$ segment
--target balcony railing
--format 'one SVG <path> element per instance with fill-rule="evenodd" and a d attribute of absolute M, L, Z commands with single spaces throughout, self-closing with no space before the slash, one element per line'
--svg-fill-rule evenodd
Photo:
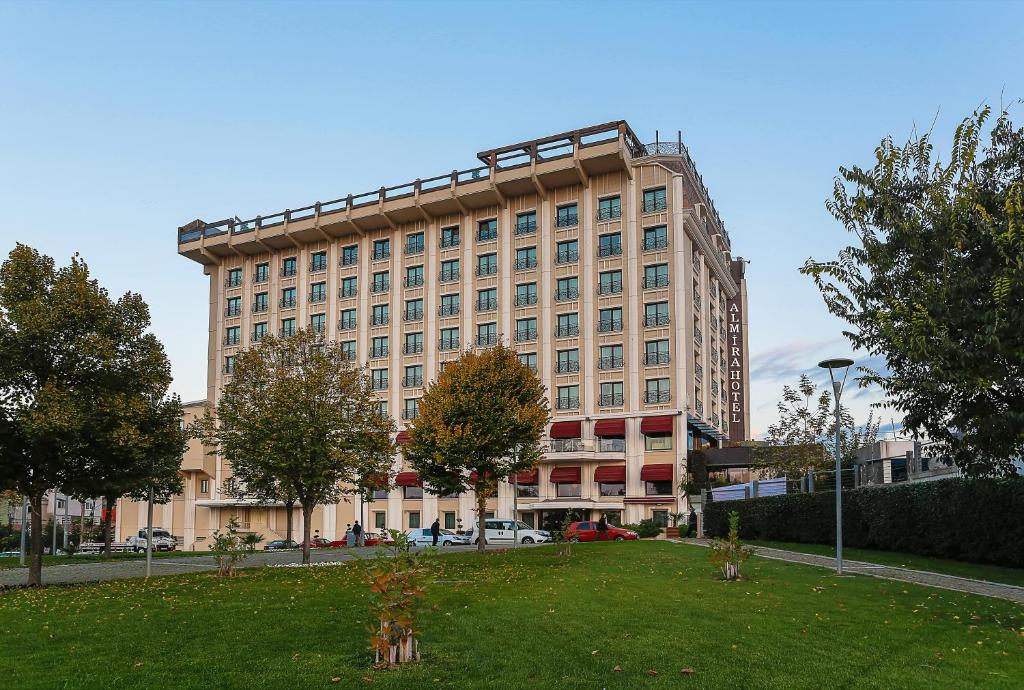
<path fill-rule="evenodd" d="M 460 305 L 455 304 L 453 305 L 440 305 L 438 308 L 438 315 L 443 317 L 448 316 L 454 316 L 460 314 Z"/>
<path fill-rule="evenodd" d="M 645 391 L 645 402 L 649 404 L 662 404 L 670 402 L 671 398 L 670 392 L 666 391 Z"/>
<path fill-rule="evenodd" d="M 598 332 L 601 333 L 618 332 L 623 330 L 623 323 L 622 319 L 612 319 L 610 320 L 600 320 L 598 323 Z"/>
<path fill-rule="evenodd" d="M 528 270 L 533 269 L 537 267 L 537 260 L 534 256 L 529 258 L 516 259 L 515 264 L 515 270 Z"/>
<path fill-rule="evenodd" d="M 703 367 L 699 364 L 695 364 L 695 378 L 699 380 L 703 379 Z"/>
<path fill-rule="evenodd" d="M 441 351 L 449 351 L 458 350 L 460 347 L 460 341 L 458 338 L 446 339 L 443 338 L 439 341 L 438 348 Z"/>
<path fill-rule="evenodd" d="M 476 339 L 476 344 L 481 347 L 490 346 L 497 344 L 498 340 L 498 335 L 495 333 L 486 334 L 478 335 Z"/>
<path fill-rule="evenodd" d="M 643 281 L 643 289 L 651 289 L 664 288 L 669 286 L 669 275 L 657 275 L 659 276 L 645 277 Z"/>
<path fill-rule="evenodd" d="M 228 334 L 224 336 L 223 344 L 227 346 L 234 346 L 239 344 L 240 340 L 240 335 L 236 333 L 237 334 Z"/>
<path fill-rule="evenodd" d="M 421 354 L 423 351 L 423 342 L 411 342 L 403 344 L 403 354 L 410 355 L 417 354 Z"/>
<path fill-rule="evenodd" d="M 326 301 L 326 291 L 320 291 L 316 292 L 313 292 L 308 295 L 308 302 L 313 304 L 322 303 Z"/>
<path fill-rule="evenodd" d="M 555 222 L 556 227 L 561 228 L 572 227 L 578 225 L 578 213 L 571 213 L 562 215 L 556 217 Z"/>
<path fill-rule="evenodd" d="M 255 331 L 252 333 L 251 342 L 256 343 L 261 342 L 266 335 L 266 331 L 265 330 L 261 331 Z"/>
<path fill-rule="evenodd" d="M 222 373 L 229 375 L 233 374 L 234 368 L 234 363 L 225 363 L 222 367 Z"/>
<path fill-rule="evenodd" d="M 258 301 L 253 304 L 251 308 L 253 313 L 262 313 L 267 312 L 269 307 L 268 303 L 265 299 L 264 301 Z"/>
<path fill-rule="evenodd" d="M 496 263 L 492 264 L 477 265 L 475 269 L 475 275 L 479 277 L 496 275 L 498 271 L 498 267 Z"/>
<path fill-rule="evenodd" d="M 563 250 L 561 249 L 556 252 L 555 263 L 561 265 L 578 262 L 579 258 L 578 250 Z"/>
<path fill-rule="evenodd" d="M 580 369 L 579 361 L 568 360 L 566 361 L 560 361 L 555 364 L 555 372 L 558 374 L 565 374 L 578 373 Z"/>
<path fill-rule="evenodd" d="M 310 327 L 312 331 L 316 334 L 320 335 L 324 334 L 326 330 L 326 325 L 322 321 L 318 323 L 313 323 Z"/>
<path fill-rule="evenodd" d="M 425 281 L 423 275 L 414 275 L 410 276 L 406 276 L 404 279 L 404 286 L 407 288 L 422 287 Z"/>
<path fill-rule="evenodd" d="M 240 316 L 241 312 L 241 303 L 227 306 L 224 312 L 225 316 L 229 317 L 233 317 Z"/>
<path fill-rule="evenodd" d="M 703 404 L 702 400 L 700 400 L 699 395 L 695 401 L 695 410 L 698 416 L 703 417 Z"/>
<path fill-rule="evenodd" d="M 598 258 L 604 258 L 616 256 L 620 256 L 622 253 L 622 249 L 621 244 L 613 244 L 615 245 L 603 246 L 599 246 L 597 253 Z"/>
<path fill-rule="evenodd" d="M 653 213 L 667 210 L 667 199 L 660 198 L 644 201 L 642 204 L 642 213 Z"/>
<path fill-rule="evenodd" d="M 580 405 L 580 401 L 578 397 L 558 397 L 556 400 L 556 409 L 561 410 L 570 410 L 579 409 Z"/>
<path fill-rule="evenodd" d="M 702 332 L 700 328 L 695 326 L 693 334 L 694 336 L 694 340 L 698 345 L 703 344 L 703 337 Z"/>
<path fill-rule="evenodd" d="M 517 293 L 515 300 L 515 306 L 522 307 L 536 305 L 538 301 L 538 298 L 536 293 L 521 295 Z"/>
<path fill-rule="evenodd" d="M 597 221 L 605 221 L 617 219 L 621 217 L 621 206 L 614 206 L 608 208 L 598 209 L 596 216 Z"/>
<path fill-rule="evenodd" d="M 357 353 L 353 350 L 342 350 L 341 355 L 342 359 L 350 361 L 355 361 L 357 357 Z"/>
<path fill-rule="evenodd" d="M 598 438 L 598 452 L 609 453 L 625 453 L 625 439 L 619 438 Z"/>
<path fill-rule="evenodd" d="M 520 343 L 534 341 L 537 339 L 538 334 L 536 328 L 532 328 L 530 329 L 520 329 L 515 332 L 515 342 Z"/>
<path fill-rule="evenodd" d="M 286 278 L 289 277 L 294 277 L 297 273 L 297 267 L 293 265 L 290 266 L 286 265 L 280 269 L 280 277 Z"/>
<path fill-rule="evenodd" d="M 649 352 L 645 354 L 645 366 L 658 366 L 670 364 L 670 354 L 667 352 Z"/>
<path fill-rule="evenodd" d="M 423 384 L 423 380 L 422 376 L 404 376 L 402 382 L 404 387 L 421 387 Z"/>
<path fill-rule="evenodd" d="M 344 267 L 353 266 L 358 264 L 358 253 L 350 254 L 344 254 L 344 252 L 339 260 L 339 266 Z"/>
<path fill-rule="evenodd" d="M 281 337 L 290 337 L 296 335 L 296 330 L 294 326 L 290 327 L 282 327 L 278 329 L 278 335 Z"/>
<path fill-rule="evenodd" d="M 391 253 L 390 248 L 385 249 L 375 248 L 372 255 L 373 260 L 383 260 L 391 258 Z"/>
<path fill-rule="evenodd" d="M 389 349 L 388 346 L 379 346 L 377 347 L 371 347 L 369 354 L 370 358 L 380 358 L 387 357 L 389 353 Z"/>
<path fill-rule="evenodd" d="M 296 297 L 282 297 L 279 301 L 279 308 L 294 308 L 296 305 Z"/>
<path fill-rule="evenodd" d="M 578 324 L 572 324 L 570 325 L 559 325 L 555 327 L 555 337 L 577 337 L 579 334 L 579 328 Z"/>
<path fill-rule="evenodd" d="M 421 241 L 416 243 L 411 244 L 407 244 L 404 251 L 405 255 L 413 255 L 422 254 L 425 250 L 425 246 L 421 237 Z"/>
<path fill-rule="evenodd" d="M 388 387 L 388 380 L 386 377 L 382 379 L 378 378 L 373 378 L 371 382 L 371 386 L 372 390 L 386 390 Z"/>
<path fill-rule="evenodd" d="M 390 321 L 389 315 L 385 314 L 378 314 L 376 315 L 371 315 L 369 322 L 369 326 L 382 326 L 389 325 Z"/>
<path fill-rule="evenodd" d="M 695 293 L 693 297 L 694 310 L 698 312 L 702 309 L 702 303 L 701 296 Z"/>
<path fill-rule="evenodd" d="M 670 318 L 668 314 L 657 314 L 645 316 L 644 323 L 645 327 L 652 327 L 667 326 L 670 322 Z"/>
<path fill-rule="evenodd" d="M 623 406 L 624 402 L 624 396 L 621 394 L 601 394 L 598 398 L 598 407 L 614 407 Z"/>
<path fill-rule="evenodd" d="M 570 438 L 568 439 L 551 439 L 549 446 L 549 451 L 557 453 L 560 452 L 578 452 L 583 451 L 585 447 L 581 438 Z M 578 408 L 578 400 L 576 400 L 576 408 Z M 576 409 L 574 408 L 558 408 L 561 409 Z"/>
<path fill-rule="evenodd" d="M 476 303 L 476 312 L 482 312 L 495 311 L 497 308 L 497 298 L 491 298 L 489 299 L 479 299 Z"/>
<path fill-rule="evenodd" d="M 571 288 L 564 288 L 555 291 L 554 298 L 556 302 L 575 300 L 579 298 L 579 292 L 578 288 L 573 287 Z"/>
<path fill-rule="evenodd" d="M 339 321 L 338 326 L 338 330 L 353 330 L 357 328 L 357 321 L 354 319 L 344 319 Z"/>
<path fill-rule="evenodd" d="M 717 397 L 719 393 L 719 385 L 717 381 L 712 381 L 711 386 L 712 395 Z"/>
<path fill-rule="evenodd" d="M 371 286 L 371 293 L 380 293 L 388 291 L 390 288 L 390 281 L 374 281 Z"/>
<path fill-rule="evenodd" d="M 443 283 L 455 281 L 459 280 L 460 276 L 460 269 L 457 268 L 442 270 L 439 274 L 439 282 Z"/>
<path fill-rule="evenodd" d="M 338 290 L 338 294 L 340 298 L 349 298 L 356 297 L 358 293 L 358 288 L 354 284 L 349 286 L 341 286 Z"/>
<path fill-rule="evenodd" d="M 606 282 L 600 282 L 597 291 L 598 295 L 606 295 L 621 294 L 623 290 L 623 286 L 621 280 Z"/>
<path fill-rule="evenodd" d="M 417 309 L 411 310 L 407 309 L 403 314 L 403 320 L 407 322 L 416 321 L 421 321 L 423 318 L 423 309 Z"/>
<path fill-rule="evenodd" d="M 480 230 L 477 231 L 477 242 L 481 243 L 486 242 L 495 241 L 498 236 L 497 227 Z"/>
<path fill-rule="evenodd" d="M 323 272 L 327 270 L 327 261 L 325 257 L 319 260 L 312 260 L 309 264 L 309 272 L 314 273 Z"/>
<path fill-rule="evenodd" d="M 667 237 L 651 237 L 649 238 L 645 238 L 643 242 L 643 250 L 648 251 L 664 249 L 668 247 L 668 241 Z"/>
<path fill-rule="evenodd" d="M 460 245 L 460 236 L 458 235 L 447 237 L 442 237 L 439 243 L 439 247 L 442 249 L 445 249 L 457 247 Z"/>
<path fill-rule="evenodd" d="M 411 420 L 416 419 L 419 415 L 419 409 L 403 409 L 402 416 L 403 420 Z"/>
<path fill-rule="evenodd" d="M 226 278 L 224 283 L 226 288 L 230 288 L 239 287 L 242 285 L 243 281 L 241 273 L 236 274 L 231 274 Z"/>
<path fill-rule="evenodd" d="M 537 224 L 535 219 L 522 219 L 517 221 L 515 228 L 515 235 L 519 236 L 523 235 L 534 234 L 537 228 Z"/>
<path fill-rule="evenodd" d="M 622 369 L 624 365 L 624 361 L 622 357 L 603 357 L 598 359 L 597 365 L 599 370 L 609 370 Z"/>

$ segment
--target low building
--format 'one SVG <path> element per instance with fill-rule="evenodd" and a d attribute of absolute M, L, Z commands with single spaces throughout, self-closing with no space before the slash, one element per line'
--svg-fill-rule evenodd
<path fill-rule="evenodd" d="M 928 481 L 961 476 L 960 469 L 943 457 L 941 445 L 933 442 L 921 442 L 909 440 L 881 440 L 857 450 L 857 458 L 855 462 L 855 486 L 885 485 L 895 483 Z"/>

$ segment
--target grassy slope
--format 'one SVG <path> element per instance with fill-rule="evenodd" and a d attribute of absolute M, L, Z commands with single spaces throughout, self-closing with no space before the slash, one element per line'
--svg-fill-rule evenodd
<path fill-rule="evenodd" d="M 882 565 L 898 566 L 918 570 L 922 570 L 1019 586 L 1024 586 L 1024 570 L 987 564 L 979 564 L 893 552 L 843 547 L 844 559 L 857 560 Z M 753 541 L 749 544 L 806 553 L 834 557 L 836 548 L 827 545 L 762 541 Z"/>
<path fill-rule="evenodd" d="M 114 582 L 71 588 L 13 592 L 0 596 L 0 678 L 15 679 L 15 687 L 142 687 L 159 688 L 242 687 L 507 688 L 675 688 L 966 687 L 1019 687 L 1024 674 L 1024 610 L 1006 602 L 860 577 L 836 579 L 821 569 L 759 559 L 748 562 L 749 582 L 726 583 L 715 580 L 708 569 L 706 549 L 663 542 L 578 544 L 572 557 L 559 557 L 555 546 L 505 553 L 448 555 L 434 559 L 426 611 L 421 618 L 423 662 L 401 671 L 370 671 L 368 597 L 353 565 L 308 569 L 260 569 L 228 581 L 202 574 Z M 681 676 L 682 667 L 694 667 L 695 675 Z"/>

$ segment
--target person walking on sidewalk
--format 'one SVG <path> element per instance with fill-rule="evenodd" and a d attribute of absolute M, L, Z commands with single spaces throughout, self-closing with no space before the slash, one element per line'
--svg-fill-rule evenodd
<path fill-rule="evenodd" d="M 352 532 L 356 542 L 356 546 L 364 546 L 362 528 L 358 520 L 355 520 L 352 526 Z"/>

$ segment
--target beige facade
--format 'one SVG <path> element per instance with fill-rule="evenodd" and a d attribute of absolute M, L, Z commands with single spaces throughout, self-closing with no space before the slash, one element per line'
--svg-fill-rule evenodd
<path fill-rule="evenodd" d="M 714 445 L 730 437 L 730 368 L 738 368 L 743 387 L 739 413 L 749 427 L 746 381 L 745 313 L 740 358 L 732 365 L 727 340 L 726 301 L 740 298 L 744 310 L 742 269 L 737 280 L 728 235 L 682 142 L 642 145 L 625 122 L 615 122 L 479 153 L 483 166 L 244 221 L 194 222 L 179 229 L 179 253 L 203 265 L 210 278 L 208 397 L 215 402 L 238 350 L 255 345 L 263 333 L 314 326 L 349 347 L 355 361 L 367 363 L 387 410 L 403 428 L 414 416 L 423 385 L 466 348 L 487 346 L 501 340 L 512 345 L 550 391 L 554 438 L 535 477 L 526 475 L 518 498 L 512 485 L 503 484 L 489 511 L 502 518 L 516 514 L 530 522 L 568 508 L 609 512 L 626 523 L 685 509 L 685 460 L 688 445 Z M 327 538 L 339 537 L 358 509 L 367 527 L 405 528 L 441 517 L 443 525 L 472 524 L 474 511 L 472 496 L 414 498 L 417 488 L 399 486 L 365 506 L 342 505 L 319 511 L 314 526 Z M 217 493 L 231 470 L 212 457 L 190 473 L 209 478 L 211 494 L 201 495 L 194 485 L 183 501 L 209 510 L 202 529 L 197 516 L 189 528 L 196 539 L 239 508 Z M 281 513 L 250 506 L 250 521 L 269 534 L 282 534 Z M 645 478 L 667 474 L 671 484 L 648 485 Z M 595 429 L 600 420 L 613 421 L 613 431 Z M 608 478 L 603 496 L 594 472 Z M 395 473 L 404 470 L 400 454 L 395 460 Z M 645 435 L 642 428 L 670 429 Z"/>

